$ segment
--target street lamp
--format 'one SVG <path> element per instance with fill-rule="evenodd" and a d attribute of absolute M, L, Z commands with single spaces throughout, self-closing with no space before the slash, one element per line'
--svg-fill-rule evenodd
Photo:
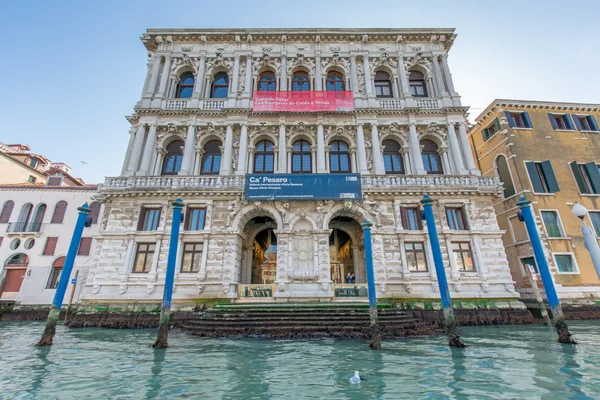
<path fill-rule="evenodd" d="M 576 202 L 572 208 L 572 213 L 582 220 L 582 232 L 584 240 L 585 247 L 590 254 L 594 267 L 599 278 L 600 278 L 600 247 L 597 240 L 595 235 L 591 228 L 585 223 L 585 217 L 587 213 L 587 209 L 582 205 Z"/>

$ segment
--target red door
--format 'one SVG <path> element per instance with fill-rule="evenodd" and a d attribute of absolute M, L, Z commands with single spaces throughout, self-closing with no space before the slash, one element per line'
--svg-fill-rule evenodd
<path fill-rule="evenodd" d="M 3 293 L 12 292 L 19 292 L 26 273 L 26 269 L 7 269 L 6 271 L 4 288 L 3 289 Z"/>

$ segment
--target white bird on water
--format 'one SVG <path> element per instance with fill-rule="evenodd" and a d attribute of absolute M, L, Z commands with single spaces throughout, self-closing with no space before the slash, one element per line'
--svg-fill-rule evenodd
<path fill-rule="evenodd" d="M 350 379 L 349 377 L 349 382 L 353 384 L 359 384 L 361 381 L 361 379 L 358 371 L 355 371 L 353 376 Z"/>

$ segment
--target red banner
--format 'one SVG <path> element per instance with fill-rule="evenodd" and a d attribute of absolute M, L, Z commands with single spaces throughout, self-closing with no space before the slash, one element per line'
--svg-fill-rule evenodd
<path fill-rule="evenodd" d="M 354 110 L 352 91 L 259 91 L 254 92 L 253 103 L 253 112 L 276 112 L 280 111 L 299 112 L 350 111 Z"/>

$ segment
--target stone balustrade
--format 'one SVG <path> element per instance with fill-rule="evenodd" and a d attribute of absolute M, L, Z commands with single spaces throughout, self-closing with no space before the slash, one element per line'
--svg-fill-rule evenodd
<path fill-rule="evenodd" d="M 435 98 L 416 98 L 416 102 L 417 106 L 418 107 L 422 109 L 439 109 L 443 108 L 440 100 Z"/>
<path fill-rule="evenodd" d="M 437 175 L 364 175 L 362 178 L 362 186 L 363 190 L 409 190 L 427 191 L 429 189 L 438 190 L 442 189 L 453 190 L 485 190 L 495 192 L 499 191 L 501 187 L 501 183 L 497 177 L 467 176 Z"/>

